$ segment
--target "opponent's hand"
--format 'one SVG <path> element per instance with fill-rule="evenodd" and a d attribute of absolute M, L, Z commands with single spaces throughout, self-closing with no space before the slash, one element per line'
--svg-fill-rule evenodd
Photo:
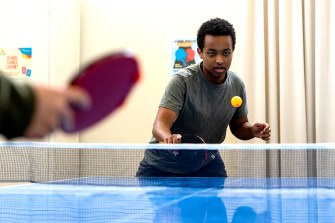
<path fill-rule="evenodd" d="M 48 87 L 42 86 L 34 86 L 35 96 L 36 97 L 35 108 L 30 124 L 25 132 L 24 136 L 30 138 L 38 138 L 43 137 L 59 128 L 69 129 L 73 126 L 74 120 L 73 106 L 80 109 L 88 109 L 91 104 L 89 96 L 81 89 L 76 87 L 72 87 L 65 89 L 53 89 Z"/>

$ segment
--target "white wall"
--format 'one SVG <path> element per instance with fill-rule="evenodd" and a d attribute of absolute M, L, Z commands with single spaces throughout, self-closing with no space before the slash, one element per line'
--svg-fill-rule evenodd
<path fill-rule="evenodd" d="M 8 1 L 4 0 L 0 0 L 0 9 L 1 13 L 0 28 L 0 48 L 32 47 L 32 52 L 33 56 L 32 63 L 32 74 L 31 79 L 36 82 L 42 82 L 49 83 L 49 78 L 48 72 L 49 68 L 49 44 L 48 40 L 49 32 L 49 5 L 48 1 L 38 0 L 14 0 Z"/>

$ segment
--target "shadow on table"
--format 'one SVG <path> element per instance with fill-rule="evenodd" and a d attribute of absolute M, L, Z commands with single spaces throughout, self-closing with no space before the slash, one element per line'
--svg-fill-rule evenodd
<path fill-rule="evenodd" d="M 146 188 L 146 195 L 152 204 L 154 213 L 153 223 L 220 223 L 227 223 L 227 215 L 225 206 L 222 200 L 218 195 L 218 194 L 223 188 L 225 178 L 143 178 L 139 178 L 140 185 L 144 187 L 151 186 Z"/>
<path fill-rule="evenodd" d="M 271 218 L 269 213 L 268 212 L 264 212 L 260 214 L 257 214 L 254 209 L 248 206 L 241 206 L 237 208 L 236 208 L 232 218 L 232 223 L 269 223 L 271 222 Z"/>

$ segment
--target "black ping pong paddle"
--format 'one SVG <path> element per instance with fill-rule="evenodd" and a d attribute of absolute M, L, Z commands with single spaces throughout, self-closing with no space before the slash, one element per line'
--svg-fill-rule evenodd
<path fill-rule="evenodd" d="M 207 158 L 208 151 L 204 149 L 192 150 L 187 150 L 178 150 L 178 154 L 176 157 L 177 164 L 180 168 L 187 169 L 195 169 L 200 168 Z M 199 136 L 191 134 L 183 134 L 181 138 L 181 143 L 200 144 L 205 144 L 205 141 Z"/>
<path fill-rule="evenodd" d="M 183 135 L 182 135 L 181 139 L 181 143 L 197 143 L 197 144 L 201 143 L 205 143 L 205 142 L 200 136 L 191 134 L 185 134 Z"/>

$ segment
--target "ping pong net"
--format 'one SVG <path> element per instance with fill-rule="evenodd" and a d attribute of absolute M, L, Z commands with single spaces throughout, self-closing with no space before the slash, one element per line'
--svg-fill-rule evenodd
<path fill-rule="evenodd" d="M 179 151 L 207 151 L 218 150 L 224 162 L 228 176 L 234 178 L 242 177 L 246 178 L 251 177 L 267 178 L 272 177 L 304 177 L 335 178 L 335 144 L 204 144 L 182 144 L 176 145 L 168 144 L 114 144 L 60 143 L 16 142 L 2 142 L 0 146 L 0 182 L 69 182 L 81 184 L 106 184 L 106 178 L 110 182 L 118 181 L 125 185 L 137 183 L 133 181 L 126 181 L 121 179 L 133 178 L 144 155 L 144 150 Z M 188 180 L 184 184 L 194 184 L 194 181 Z M 66 179 L 81 179 L 70 181 Z M 155 180 L 150 182 L 154 184 Z"/>
<path fill-rule="evenodd" d="M 335 201 L 334 160 L 334 145 L 328 144 L 282 145 L 269 144 L 251 145 L 243 144 L 197 145 L 193 144 L 173 145 L 149 144 L 86 144 L 20 143 L 0 143 L 0 182 L 34 182 L 0 188 L 0 222 L 104 222 L 159 223 L 204 222 L 208 223 L 225 222 L 334 222 L 335 217 L 332 205 Z M 225 162 L 228 178 L 157 178 L 142 179 L 134 177 L 140 162 L 146 149 L 164 151 L 193 152 L 199 150 L 217 150 Z"/>

